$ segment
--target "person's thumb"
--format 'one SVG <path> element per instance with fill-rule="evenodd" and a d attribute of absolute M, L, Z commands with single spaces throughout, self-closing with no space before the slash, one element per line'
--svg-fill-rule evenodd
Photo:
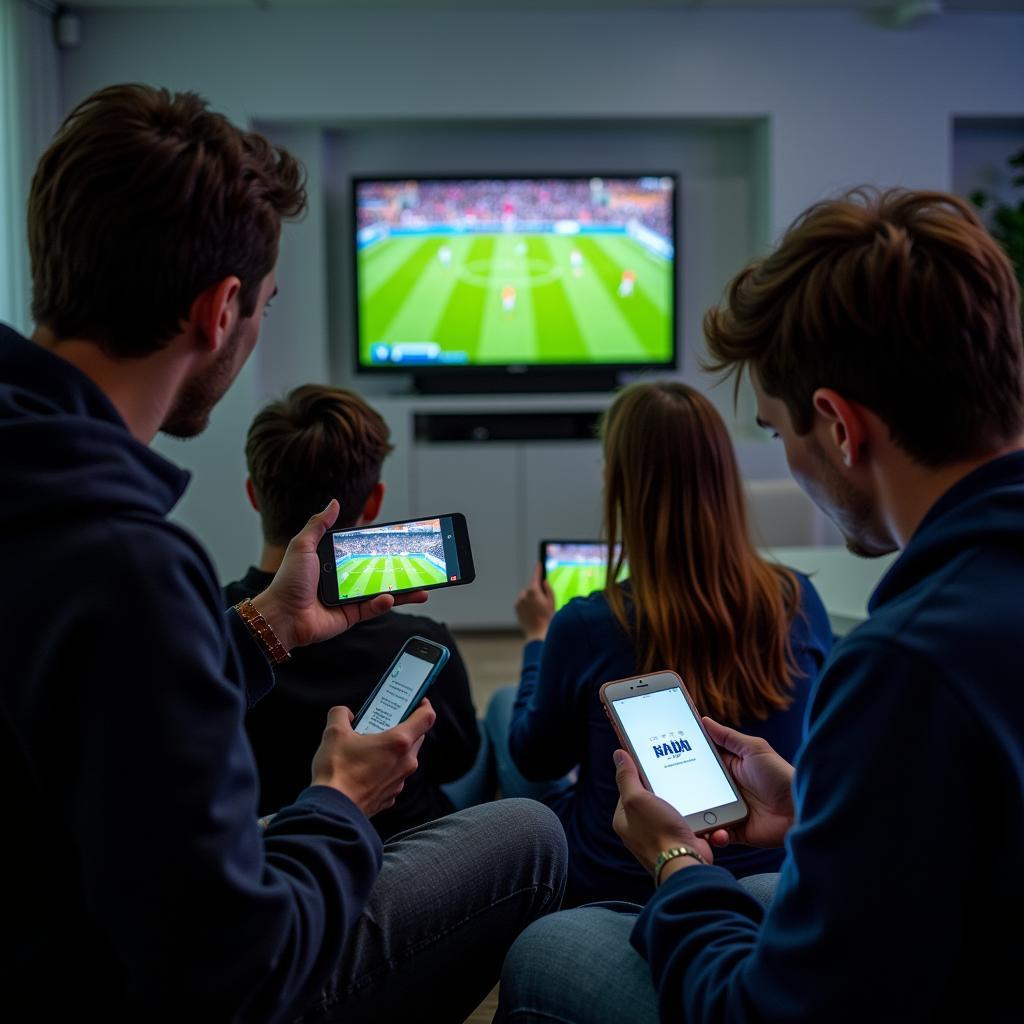
<path fill-rule="evenodd" d="M 303 530 L 294 538 L 304 550 L 314 550 L 321 539 L 327 531 L 336 521 L 340 507 L 336 499 L 332 498 L 327 507 L 323 511 L 311 516 Z"/>
<path fill-rule="evenodd" d="M 737 756 L 742 756 L 752 752 L 751 747 L 754 738 L 729 728 L 720 724 L 705 715 L 702 720 L 709 736 L 716 746 L 724 749 Z"/>
<path fill-rule="evenodd" d="M 616 765 L 616 771 L 615 776 L 620 795 L 623 799 L 643 789 L 635 763 L 626 751 L 619 749 L 614 752 L 613 759 Z"/>

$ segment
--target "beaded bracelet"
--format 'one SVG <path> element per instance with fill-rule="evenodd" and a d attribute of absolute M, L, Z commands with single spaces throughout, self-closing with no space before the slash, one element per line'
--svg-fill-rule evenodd
<path fill-rule="evenodd" d="M 292 656 L 286 650 L 278 637 L 264 617 L 256 608 L 250 599 L 246 598 L 236 604 L 234 608 L 257 641 L 265 654 L 274 665 L 279 665 L 289 660 Z"/>

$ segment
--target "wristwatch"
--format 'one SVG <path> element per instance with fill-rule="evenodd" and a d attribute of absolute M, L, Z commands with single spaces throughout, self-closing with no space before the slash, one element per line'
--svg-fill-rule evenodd
<path fill-rule="evenodd" d="M 654 864 L 652 871 L 656 888 L 660 883 L 660 875 L 666 864 L 675 857 L 687 856 L 692 858 L 701 864 L 708 865 L 707 860 L 695 849 L 685 844 L 681 844 L 675 847 L 664 850 L 658 856 Z"/>

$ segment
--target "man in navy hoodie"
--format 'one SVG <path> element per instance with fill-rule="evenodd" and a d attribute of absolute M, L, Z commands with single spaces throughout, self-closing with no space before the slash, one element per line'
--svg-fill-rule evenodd
<path fill-rule="evenodd" d="M 195 538 L 165 518 L 187 486 L 189 476 L 147 447 L 159 429 L 181 437 L 197 434 L 257 341 L 261 315 L 273 293 L 281 221 L 306 204 L 301 171 L 293 157 L 209 111 L 200 97 L 137 86 L 114 86 L 94 94 L 71 113 L 37 167 L 28 204 L 35 332 L 31 341 L 0 327 L 0 561 L 7 576 L 0 608 L 0 642 L 6 661 L 0 687 L 0 783 L 5 859 L 3 1002 L 11 1020 L 394 1020 L 417 1012 L 437 1021 L 461 1021 L 493 984 L 507 947 L 526 923 L 558 906 L 564 870 L 564 835 L 550 811 L 521 801 L 502 802 L 414 830 L 384 850 L 367 817 L 394 803 L 435 715 L 426 701 L 400 726 L 375 736 L 355 735 L 348 708 L 331 709 L 306 788 L 262 831 L 257 821 L 257 774 L 243 728 L 244 711 L 273 685 L 273 669 L 291 648 L 326 639 L 393 606 L 390 595 L 332 611 L 317 603 L 317 543 L 338 513 L 334 500 L 295 537 L 269 587 L 225 614 L 212 565 Z"/>
<path fill-rule="evenodd" d="M 1024 615 L 1024 394 L 1020 296 L 1011 264 L 965 202 L 943 193 L 862 190 L 812 207 L 792 226 L 774 253 L 743 270 L 705 322 L 713 369 L 751 373 L 761 426 L 782 440 L 793 475 L 842 529 L 852 550 L 868 556 L 903 550 L 870 599 L 870 618 L 836 647 L 809 700 L 805 741 L 792 768 L 761 741 L 706 723 L 751 808 L 744 825 L 698 838 L 674 809 L 645 790 L 626 751 L 615 752 L 621 798 L 614 825 L 626 844 L 654 875 L 659 889 L 638 917 L 591 909 L 557 915 L 531 927 L 512 949 L 503 974 L 502 999 L 514 1020 L 681 1022 L 1003 1021 L 1021 1019 L 1019 922 L 1024 918 Z M 714 846 L 733 841 L 786 848 L 786 856 L 768 909 L 713 863 Z"/>

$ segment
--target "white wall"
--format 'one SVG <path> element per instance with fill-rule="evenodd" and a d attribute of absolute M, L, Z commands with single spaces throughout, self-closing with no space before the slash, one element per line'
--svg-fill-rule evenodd
<path fill-rule="evenodd" d="M 282 253 L 283 295 L 269 318 L 258 354 L 216 414 L 208 434 L 184 446 L 166 442 L 163 448 L 196 472 L 197 479 L 179 512 L 209 544 L 225 577 L 239 573 L 253 556 L 258 532 L 241 494 L 241 446 L 249 420 L 264 392 L 330 372 L 327 344 L 329 279 L 325 263 L 324 126 L 350 132 L 379 123 L 484 121 L 496 128 L 531 121 L 621 123 L 640 120 L 757 122 L 752 187 L 765 238 L 777 235 L 808 202 L 842 187 L 865 182 L 944 188 L 952 185 L 953 116 L 1020 117 L 1024 114 L 1024 14 L 950 14 L 908 31 L 884 31 L 854 12 L 790 12 L 470 13 L 299 11 L 86 13 L 81 48 L 64 56 L 62 71 L 66 105 L 112 81 L 135 80 L 200 91 L 235 121 L 268 124 L 308 162 L 314 192 L 312 213 L 304 224 L 287 228 Z M 784 472 L 778 447 L 749 442 L 741 454 L 752 476 Z M 689 320 L 682 340 L 690 353 L 700 343 Z"/>

